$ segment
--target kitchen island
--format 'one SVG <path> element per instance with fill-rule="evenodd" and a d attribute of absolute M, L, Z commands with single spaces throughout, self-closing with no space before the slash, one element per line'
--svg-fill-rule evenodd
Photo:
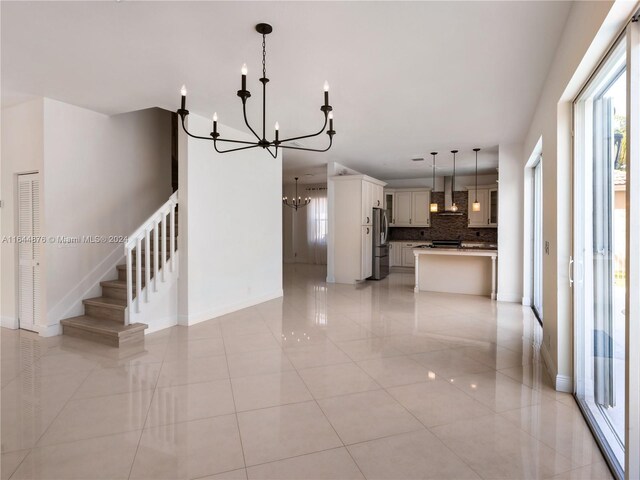
<path fill-rule="evenodd" d="M 497 249 L 465 248 L 414 248 L 413 252 L 415 259 L 415 292 L 426 291 L 480 295 L 490 296 L 492 300 L 496 300 L 496 262 L 498 254 Z"/>

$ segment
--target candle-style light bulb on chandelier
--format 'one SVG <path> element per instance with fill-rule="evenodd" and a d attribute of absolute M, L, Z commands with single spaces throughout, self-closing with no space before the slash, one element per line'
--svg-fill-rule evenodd
<path fill-rule="evenodd" d="M 287 196 L 284 196 L 282 200 L 283 204 L 296 210 L 296 211 L 300 208 L 307 206 L 311 201 L 311 197 L 305 197 L 303 200 L 298 194 L 298 183 L 299 177 L 295 177 L 295 195 L 292 200 L 289 200 Z"/>
<path fill-rule="evenodd" d="M 435 213 L 439 212 L 438 211 L 438 203 L 434 201 L 433 200 L 433 193 L 435 190 L 436 165 L 436 156 L 439 152 L 431 152 L 432 157 L 433 155 L 432 168 L 432 190 L 431 194 L 432 196 L 432 200 L 430 204 L 430 212 Z"/>
<path fill-rule="evenodd" d="M 474 148 L 473 150 L 475 153 L 475 200 L 472 205 L 472 211 L 475 212 L 480 212 L 481 210 L 481 205 L 478 201 L 477 195 L 478 187 L 478 153 L 480 150 L 480 148 Z"/>
<path fill-rule="evenodd" d="M 262 35 L 262 76 L 259 80 L 262 84 L 262 135 L 260 136 L 249 123 L 246 111 L 246 103 L 252 94 L 247 90 L 246 79 L 248 71 L 246 64 L 241 67 L 241 89 L 237 91 L 237 96 L 241 98 L 244 121 L 247 127 L 255 137 L 257 141 L 245 141 L 222 138 L 217 127 L 218 116 L 214 113 L 213 122 L 213 130 L 208 137 L 195 135 L 189 132 L 184 124 L 189 112 L 186 108 L 186 99 L 187 91 L 184 85 L 181 90 L 181 107 L 177 112 L 180 116 L 183 129 L 190 137 L 213 141 L 215 150 L 219 153 L 226 153 L 260 147 L 268 151 L 275 159 L 279 148 L 317 152 L 326 152 L 331 148 L 333 137 L 336 133 L 333 126 L 333 118 L 332 107 L 329 103 L 329 84 L 325 80 L 324 87 L 324 103 L 320 108 L 324 115 L 324 123 L 321 129 L 315 133 L 283 139 L 279 139 L 279 125 L 276 121 L 273 140 L 266 140 L 266 86 L 269 80 L 266 76 L 266 36 L 272 32 L 272 26 L 265 23 L 261 23 L 255 26 L 257 32 Z M 293 141 L 317 136 L 325 132 L 328 123 L 326 133 L 329 137 L 329 145 L 323 149 L 316 149 L 294 146 L 286 143 Z M 236 148 L 222 150 L 218 149 L 218 142 L 232 143 L 243 145 Z"/>
<path fill-rule="evenodd" d="M 451 211 L 456 212 L 458 211 L 458 207 L 455 201 L 455 182 L 456 160 L 456 155 L 458 152 L 458 150 L 452 150 L 451 152 L 453 155 L 453 167 L 452 188 L 452 202 Z"/>

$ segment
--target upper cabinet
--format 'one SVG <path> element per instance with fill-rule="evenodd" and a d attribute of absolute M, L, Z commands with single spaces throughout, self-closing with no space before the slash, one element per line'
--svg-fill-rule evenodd
<path fill-rule="evenodd" d="M 479 186 L 476 193 L 475 187 L 468 187 L 468 226 L 474 228 L 495 228 L 498 224 L 498 189 L 494 186 Z M 477 200 L 480 205 L 480 211 L 473 211 L 473 203 Z"/>
<path fill-rule="evenodd" d="M 389 226 L 394 226 L 395 224 L 394 212 L 395 200 L 395 193 L 392 191 L 384 190 L 384 207 L 389 224 Z"/>
<path fill-rule="evenodd" d="M 384 202 L 383 186 L 374 182 L 363 179 L 361 183 L 362 195 L 362 225 L 372 225 L 372 220 L 373 208 L 383 208 Z"/>
<path fill-rule="evenodd" d="M 430 227 L 430 215 L 429 206 L 431 193 L 429 189 L 399 189 L 385 191 L 386 205 L 388 213 L 391 201 L 391 210 L 390 223 L 394 226 L 417 227 Z"/>

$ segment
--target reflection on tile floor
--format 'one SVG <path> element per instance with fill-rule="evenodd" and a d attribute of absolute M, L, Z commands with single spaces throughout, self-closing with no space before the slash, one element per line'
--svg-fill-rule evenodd
<path fill-rule="evenodd" d="M 179 478 L 241 479 L 344 479 L 611 478 L 599 451 L 571 396 L 553 391 L 540 359 L 541 331 L 529 309 L 474 296 L 426 293 L 413 294 L 413 274 L 393 273 L 384 281 L 352 285 L 325 284 L 323 266 L 285 266 L 284 297 L 188 328 L 176 327 L 147 336 L 143 349 L 113 349 L 66 337 L 42 338 L 28 332 L 1 330 L 2 385 L 1 426 L 2 448 L 1 479 Z"/>

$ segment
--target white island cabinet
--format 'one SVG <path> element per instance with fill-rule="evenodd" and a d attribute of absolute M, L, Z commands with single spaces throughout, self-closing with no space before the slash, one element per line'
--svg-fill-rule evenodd
<path fill-rule="evenodd" d="M 475 248 L 461 249 L 437 248 L 417 248 L 413 250 L 415 265 L 415 292 L 428 291 L 490 296 L 492 300 L 496 300 L 496 263 L 498 254 L 497 250 Z"/>

